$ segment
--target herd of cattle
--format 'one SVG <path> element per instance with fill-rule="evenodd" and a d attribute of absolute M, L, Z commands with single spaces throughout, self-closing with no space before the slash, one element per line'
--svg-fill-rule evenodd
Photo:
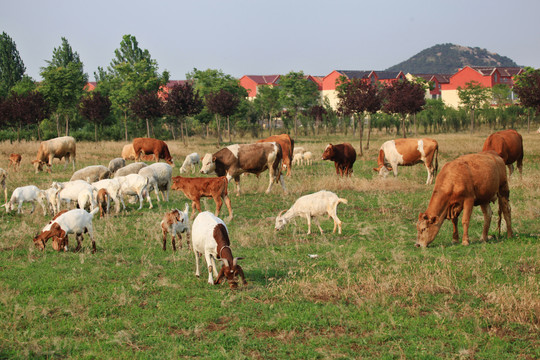
<path fill-rule="evenodd" d="M 189 205 L 182 211 L 176 208 L 165 214 L 161 223 L 164 251 L 168 234 L 172 235 L 172 248 L 176 250 L 175 236 L 181 241 L 181 233 L 188 233 L 196 259 L 196 275 L 199 276 L 198 258 L 204 254 L 208 267 L 210 284 L 217 284 L 226 279 L 232 288 L 237 286 L 236 279 L 238 275 L 246 285 L 243 270 L 232 255 L 227 227 L 218 216 L 223 203 L 227 206 L 230 221 L 234 216 L 227 188 L 231 179 L 235 180 L 237 196 L 240 194 L 240 176 L 245 173 L 259 175 L 268 169 L 269 183 L 265 193 L 271 192 L 273 183 L 280 183 L 284 193 L 287 191 L 282 170 L 290 177 L 292 164 L 310 163 L 314 155 L 295 145 L 289 135 L 281 134 L 250 144 L 237 144 L 228 146 L 212 154 L 207 154 L 201 159 L 197 153 L 188 154 L 179 173 L 194 172 L 200 162 L 202 174 L 216 174 L 217 178 L 172 176 L 174 163 L 166 143 L 153 138 L 137 138 L 123 148 L 122 157 L 111 160 L 108 167 L 101 165 L 89 166 L 74 172 L 69 182 L 53 182 L 49 189 L 43 190 L 31 185 L 16 188 L 8 202 L 6 183 L 7 171 L 0 168 L 0 184 L 4 188 L 5 207 L 8 212 L 17 207 L 20 214 L 23 202 L 32 202 L 32 213 L 37 201 L 42 207 L 45 216 L 50 211 L 54 216 L 33 240 L 38 248 L 43 249 L 50 238 L 56 251 L 68 251 L 68 234 L 75 234 L 80 249 L 84 232 L 88 234 L 92 242 L 92 251 L 96 251 L 92 222 L 94 215 L 99 212 L 101 217 L 110 211 L 110 205 L 113 201 L 118 214 L 121 204 L 125 210 L 124 197 L 138 198 L 140 210 L 145 200 L 153 207 L 150 195 L 154 190 L 158 202 L 160 191 L 164 201 L 168 201 L 170 189 L 182 191 L 192 202 L 192 220 L 196 209 L 199 213 L 190 228 Z M 457 222 L 462 211 L 463 245 L 469 245 L 468 228 L 473 206 L 480 206 L 484 216 L 482 240 L 486 240 L 492 214 L 489 203 L 498 200 L 498 227 L 500 232 L 501 213 L 506 220 L 508 237 L 512 236 L 508 181 L 505 165 L 512 174 L 514 161 L 522 174 L 523 146 L 521 135 L 514 130 L 505 130 L 490 135 L 485 141 L 482 152 L 462 156 L 446 164 L 438 174 L 427 210 L 418 216 L 416 246 L 426 247 L 433 241 L 445 219 L 451 219 L 453 226 L 453 242 L 459 241 Z M 397 176 L 397 167 L 424 163 L 428 174 L 426 184 L 432 184 L 438 169 L 438 143 L 432 139 L 398 139 L 385 142 L 380 149 L 375 170 L 383 177 L 391 171 Z M 323 190 L 299 198 L 290 209 L 281 211 L 275 219 L 275 230 L 280 230 L 294 217 L 306 217 L 310 235 L 312 218 L 323 233 L 317 218 L 326 215 L 334 220 L 334 233 L 338 228 L 340 235 L 342 223 L 337 216 L 337 205 L 346 201 L 330 191 Z M 65 136 L 41 142 L 33 163 L 36 173 L 45 169 L 50 172 L 54 158 L 65 159 L 65 169 L 71 160 L 75 171 L 76 145 L 74 137 Z M 336 174 L 350 177 L 357 154 L 351 144 L 327 144 L 321 159 L 334 161 Z M 201 212 L 200 197 L 212 197 L 216 205 L 215 213 Z M 21 161 L 21 155 L 11 154 L 8 166 L 17 171 Z M 61 210 L 62 203 L 75 202 L 79 209 Z M 223 265 L 218 275 L 214 259 L 222 260 Z M 148 165 L 140 160 L 155 160 L 154 164 Z M 136 160 L 127 166 L 125 160 Z"/>

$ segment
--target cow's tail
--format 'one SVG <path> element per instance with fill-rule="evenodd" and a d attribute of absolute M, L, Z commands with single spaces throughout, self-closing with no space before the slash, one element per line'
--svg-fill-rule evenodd
<path fill-rule="evenodd" d="M 437 145 L 434 152 L 434 170 L 433 177 L 436 177 L 438 170 L 438 145 Z"/>
<path fill-rule="evenodd" d="M 278 167 L 274 169 L 276 175 L 275 180 L 276 183 L 279 183 L 280 180 L 282 175 L 281 176 L 283 164 L 283 151 L 280 145 L 276 142 L 274 142 L 274 144 L 276 147 L 278 151 L 276 156 L 279 156 L 279 160 L 277 166 Z"/>

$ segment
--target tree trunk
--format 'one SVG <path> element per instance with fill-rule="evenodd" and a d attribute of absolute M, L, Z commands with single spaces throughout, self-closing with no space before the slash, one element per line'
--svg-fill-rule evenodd
<path fill-rule="evenodd" d="M 97 142 L 97 123 L 94 123 L 95 129 L 95 142 Z"/>
<path fill-rule="evenodd" d="M 146 120 L 147 136 L 149 139 L 150 135 L 150 131 L 149 122 L 147 118 Z"/>
<path fill-rule="evenodd" d="M 56 124 L 57 132 L 57 137 L 60 137 L 60 133 L 59 120 L 60 115 L 57 112 L 55 115 Z"/>
<path fill-rule="evenodd" d="M 358 118 L 358 124 L 359 138 L 360 152 L 359 156 L 363 156 L 363 149 L 362 145 L 363 135 L 363 119 L 360 115 Z M 354 125 L 354 122 L 353 123 Z"/>
<path fill-rule="evenodd" d="M 68 136 L 69 134 L 69 117 L 66 113 L 65 115 L 65 136 Z"/>
<path fill-rule="evenodd" d="M 128 112 L 124 111 L 124 120 L 125 136 L 125 141 L 128 142 L 128 138 L 127 121 L 127 113 Z"/>
<path fill-rule="evenodd" d="M 413 116 L 413 121 L 414 131 L 414 135 L 415 137 L 419 136 L 417 134 L 417 128 L 416 117 L 416 113 L 414 113 Z"/>
<path fill-rule="evenodd" d="M 372 128 L 371 125 L 371 115 L 369 115 L 368 122 L 368 130 L 367 141 L 365 149 L 368 150 L 369 150 L 369 146 L 371 133 Z"/>
<path fill-rule="evenodd" d="M 232 142 L 231 137 L 230 126 L 230 122 L 229 115 L 227 115 L 227 124 L 229 143 L 231 143 Z"/>
<path fill-rule="evenodd" d="M 217 146 L 220 147 L 221 138 L 220 127 L 220 120 L 218 115 L 216 113 L 215 117 L 216 121 L 217 135 Z"/>
<path fill-rule="evenodd" d="M 183 123 L 184 125 L 185 135 L 183 139 L 184 145 L 186 145 L 187 147 L 188 141 L 188 126 L 187 121 L 185 118 Z"/>
<path fill-rule="evenodd" d="M 405 121 L 405 116 L 402 116 L 401 119 L 401 123 L 403 135 L 403 138 L 406 138 L 406 134 Z"/>
<path fill-rule="evenodd" d="M 471 134 L 473 134 L 474 130 L 474 109 L 472 109 L 471 116 L 470 135 Z"/>

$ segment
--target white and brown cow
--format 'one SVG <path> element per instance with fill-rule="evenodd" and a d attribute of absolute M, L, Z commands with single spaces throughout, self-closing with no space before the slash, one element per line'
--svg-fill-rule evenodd
<path fill-rule="evenodd" d="M 250 173 L 258 175 L 268 169 L 269 171 L 269 185 L 265 193 L 270 193 L 273 183 L 279 180 L 284 192 L 287 192 L 281 171 L 282 159 L 282 150 L 279 144 L 272 142 L 262 142 L 264 143 L 246 144 L 237 144 L 226 147 L 213 154 L 206 154 L 202 161 L 201 173 L 206 174 L 216 173 L 219 176 L 226 176 L 228 181 L 234 178 L 237 188 L 237 195 L 240 195 L 240 175 L 244 173 Z"/>
<path fill-rule="evenodd" d="M 60 137 L 41 142 L 35 160 L 32 161 L 36 173 L 43 170 L 43 165 L 47 165 L 47 171 L 51 172 L 52 163 L 54 158 L 58 158 L 60 159 L 65 158 L 65 163 L 64 170 L 71 159 L 73 166 L 73 170 L 75 170 L 76 154 L 76 142 L 74 138 L 70 136 L 63 136 L 65 137 Z"/>
<path fill-rule="evenodd" d="M 435 140 L 427 138 L 417 139 L 404 138 L 387 141 L 380 148 L 377 161 L 378 167 L 372 170 L 379 172 L 379 175 L 386 177 L 389 171 L 392 169 L 395 177 L 398 173 L 397 166 L 411 166 L 422 162 L 425 164 L 428 174 L 426 184 L 431 184 L 437 171 L 438 165 L 438 144 Z"/>

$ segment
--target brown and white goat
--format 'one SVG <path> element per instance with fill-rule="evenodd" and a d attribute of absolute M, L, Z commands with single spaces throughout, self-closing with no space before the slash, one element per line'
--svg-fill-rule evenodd
<path fill-rule="evenodd" d="M 220 210 L 224 201 L 229 213 L 228 221 L 232 220 L 233 214 L 231 203 L 227 190 L 228 184 L 227 178 L 223 176 L 216 178 L 190 178 L 178 176 L 172 178 L 171 190 L 181 190 L 188 199 L 192 200 L 192 208 L 197 209 L 199 213 L 201 212 L 200 199 L 202 197 L 212 197 L 216 204 L 215 216 L 219 216 Z M 193 210 L 192 219 L 196 213 Z"/>
<path fill-rule="evenodd" d="M 96 197 L 96 201 L 99 209 L 100 217 L 100 218 L 104 217 L 105 214 L 109 213 L 110 205 L 110 196 L 106 189 L 103 188 L 98 190 Z"/>
<path fill-rule="evenodd" d="M 9 157 L 8 169 L 9 171 L 9 167 L 12 166 L 14 171 L 18 171 L 19 170 L 22 157 L 21 155 L 16 153 L 12 153 Z"/>
<path fill-rule="evenodd" d="M 226 278 L 231 289 L 237 288 L 237 277 L 241 277 L 243 285 L 247 285 L 242 268 L 237 263 L 241 258 L 234 258 L 231 250 L 227 227 L 222 220 L 211 213 L 206 211 L 199 214 L 194 221 L 192 229 L 192 244 L 196 262 L 196 276 L 200 277 L 199 266 L 199 258 L 201 254 L 204 254 L 208 268 L 208 283 L 215 285 L 219 284 Z M 222 260 L 223 265 L 218 275 L 215 264 L 215 259 Z M 212 274 L 216 277 L 215 282 Z"/>
<path fill-rule="evenodd" d="M 190 247 L 189 239 L 191 235 L 189 225 L 189 206 L 186 202 L 184 212 L 177 209 L 172 209 L 172 211 L 165 213 L 163 219 L 160 223 L 163 235 L 163 250 L 166 251 L 166 242 L 167 234 L 170 233 L 172 238 L 172 243 L 173 251 L 176 251 L 175 236 L 178 236 L 179 242 L 179 247 L 182 248 L 182 241 L 181 233 L 187 232 L 187 238 L 188 247 Z"/>

